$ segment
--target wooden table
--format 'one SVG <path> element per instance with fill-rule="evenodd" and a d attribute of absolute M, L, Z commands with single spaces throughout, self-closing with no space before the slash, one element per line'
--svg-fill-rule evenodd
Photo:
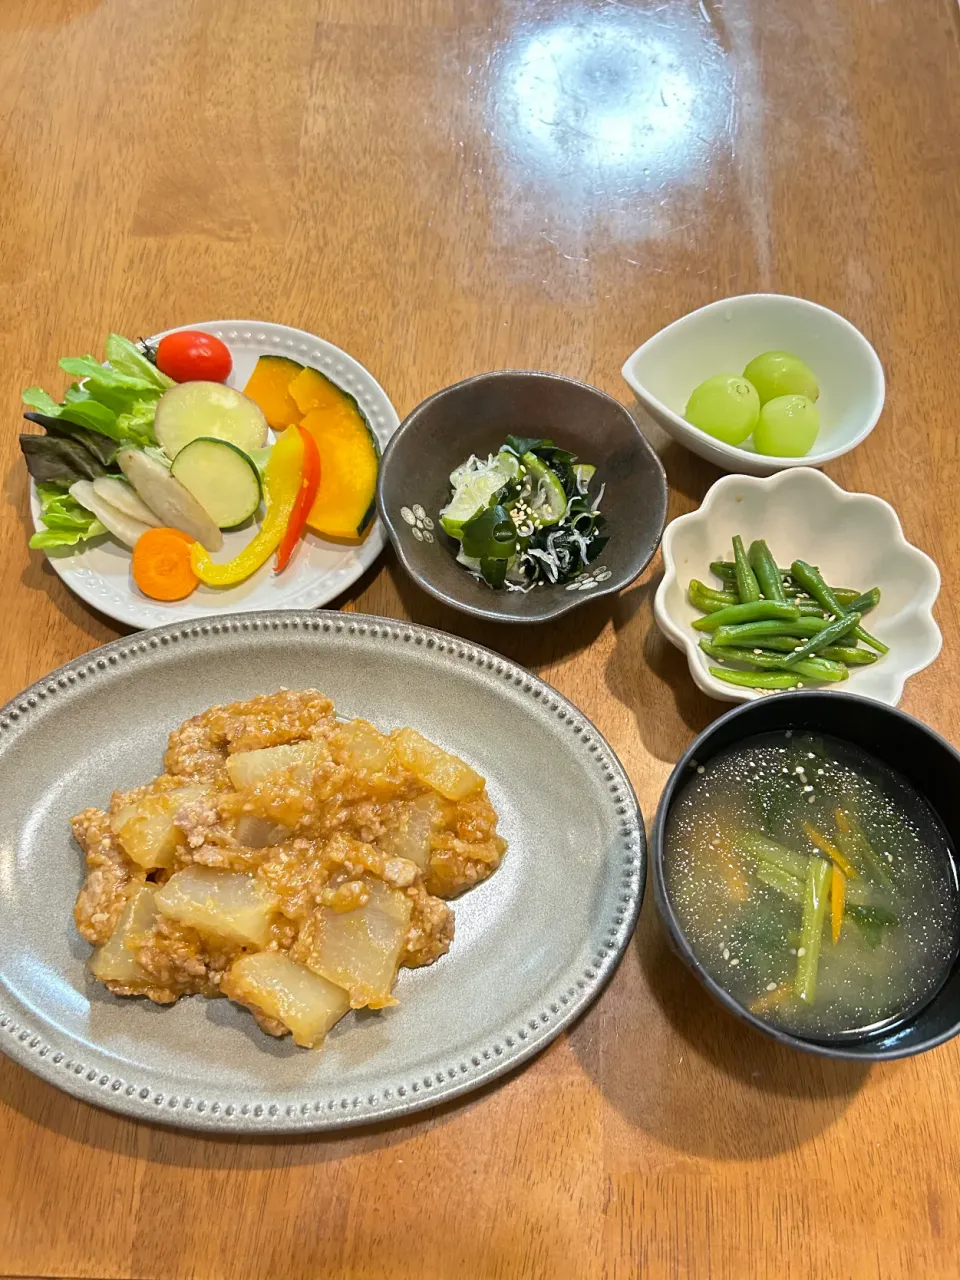
<path fill-rule="evenodd" d="M 908 535 L 945 569 L 942 658 L 908 685 L 903 707 L 960 740 L 957 476 L 960 110 L 957 8 L 949 0 L 273 0 L 4 0 L 0 8 L 0 117 L 3 141 L 0 372 L 5 420 L 0 696 L 118 633 L 68 594 L 40 556 L 26 551 L 27 489 L 15 442 L 20 387 L 50 379 L 58 356 L 100 348 L 108 328 L 135 335 L 191 320 L 235 315 L 276 319 L 320 333 L 350 351 L 380 377 L 402 415 L 433 390 L 479 370 L 515 366 L 551 369 L 588 380 L 627 400 L 618 367 L 638 342 L 678 315 L 722 295 L 768 289 L 803 294 L 847 314 L 874 342 L 888 374 L 887 409 L 868 443 L 827 470 L 844 486 L 876 492 L 896 505 Z M 874 1070 L 788 1053 L 724 1015 L 670 955 L 649 902 L 615 980 L 587 1017 L 536 1061 L 500 1086 L 412 1121 L 339 1137 L 273 1142 L 205 1139 L 134 1124 L 80 1104 L 0 1060 L 0 1270 L 4 1276 L 375 1278 L 642 1277 L 957 1276 L 960 1044 Z M 696 693 L 681 657 L 658 636 L 650 609 L 659 563 L 625 594 L 530 631 L 481 626 L 420 594 L 388 554 L 342 607 L 410 618 L 476 638 L 536 669 L 593 717 L 625 761 L 648 817 L 677 754 L 722 709 Z M 718 473 L 651 430 L 671 480 L 671 517 L 696 506 Z"/>

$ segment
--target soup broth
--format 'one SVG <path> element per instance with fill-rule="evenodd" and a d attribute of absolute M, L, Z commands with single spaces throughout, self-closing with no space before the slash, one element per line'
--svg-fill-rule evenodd
<path fill-rule="evenodd" d="M 760 735 L 698 766 L 668 814 L 664 875 L 671 900 L 694 954 L 713 979 L 756 1016 L 802 1037 L 825 1040 L 877 1032 L 911 1016 L 930 1000 L 948 976 L 960 947 L 960 897 L 954 852 L 936 813 L 906 780 L 863 750 L 829 736 L 784 732 Z"/>

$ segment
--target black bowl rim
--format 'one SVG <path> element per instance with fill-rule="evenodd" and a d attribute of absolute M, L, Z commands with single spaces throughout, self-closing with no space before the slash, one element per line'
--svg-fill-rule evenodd
<path fill-rule="evenodd" d="M 648 844 L 648 854 L 653 880 L 653 895 L 658 913 L 679 953 L 697 978 L 723 1006 L 742 1021 L 781 1043 L 814 1055 L 857 1061 L 886 1061 L 913 1056 L 943 1044 L 960 1033 L 960 1016 L 947 1029 L 920 1042 L 903 1047 L 871 1048 L 868 1042 L 819 1042 L 805 1039 L 764 1022 L 740 1005 L 701 965 L 686 937 L 669 897 L 664 879 L 664 852 L 666 819 L 679 785 L 686 775 L 691 762 L 719 729 L 735 718 L 748 715 L 768 701 L 776 703 L 799 699 L 809 702 L 840 701 L 849 704 L 866 704 L 872 709 L 917 727 L 925 733 L 951 757 L 960 772 L 960 753 L 940 734 L 928 725 L 898 708 L 861 695 L 820 690 L 786 692 L 737 705 L 706 727 L 694 740 L 680 758 L 670 775 L 661 794 Z"/>
<path fill-rule="evenodd" d="M 416 583 L 436 599 L 460 611 L 486 620 L 512 624 L 529 625 L 551 621 L 590 601 L 617 593 L 630 585 L 643 573 L 658 551 L 666 524 L 669 490 L 665 469 L 658 455 L 646 438 L 627 407 L 609 393 L 581 380 L 544 370 L 509 368 L 476 374 L 439 389 L 418 403 L 404 418 L 388 442 L 381 457 L 376 492 L 377 509 L 403 568 Z M 393 456 L 403 439 L 417 425 L 413 420 L 429 405 L 439 398 L 474 383 L 518 375 L 568 384 L 587 391 L 615 406 L 635 430 L 640 449 L 658 477 L 661 509 L 658 532 L 648 557 L 602 587 L 585 594 L 568 592 L 558 593 L 557 605 L 547 613 L 533 617 L 503 613 L 498 607 L 485 608 L 467 603 L 440 589 L 410 564 L 397 528 L 387 511 L 383 495 L 384 479 Z"/>

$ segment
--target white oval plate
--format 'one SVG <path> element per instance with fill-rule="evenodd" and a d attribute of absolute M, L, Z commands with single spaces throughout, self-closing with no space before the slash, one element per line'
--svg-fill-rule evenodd
<path fill-rule="evenodd" d="M 200 585 L 187 599 L 166 603 L 149 600 L 137 589 L 131 577 L 131 553 L 111 538 L 103 537 L 80 551 L 66 549 L 47 553 L 49 562 L 63 582 L 86 603 L 119 623 L 140 629 L 222 613 L 316 607 L 328 603 L 358 579 L 380 554 L 387 538 L 378 516 L 363 542 L 353 546 L 340 545 L 308 532 L 283 575 L 274 575 L 271 560 L 243 583 L 225 590 Z M 260 354 L 278 354 L 317 369 L 357 399 L 382 450 L 400 423 L 397 413 L 382 387 L 368 370 L 335 345 L 307 332 L 282 325 L 248 320 L 219 320 L 177 327 L 202 330 L 218 337 L 228 345 L 235 364 L 227 383 L 242 391 Z M 252 526 L 224 534 L 224 551 L 215 558 L 225 560 L 239 553 L 256 531 Z M 37 528 L 40 506 L 31 480 L 31 513 Z"/>

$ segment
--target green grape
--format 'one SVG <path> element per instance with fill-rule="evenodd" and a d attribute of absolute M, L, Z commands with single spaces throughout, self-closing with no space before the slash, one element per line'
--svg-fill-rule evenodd
<path fill-rule="evenodd" d="M 707 434 L 727 444 L 736 445 L 742 444 L 756 427 L 760 410 L 760 402 L 756 391 L 749 381 L 737 375 L 722 374 L 708 378 L 693 390 L 687 405 L 685 416 L 690 423 Z"/>
<path fill-rule="evenodd" d="M 819 395 L 819 386 L 813 373 L 807 365 L 797 357 L 783 351 L 769 351 L 754 358 L 746 367 L 743 376 L 753 384 L 758 393 L 761 406 L 773 399 L 789 395 L 801 395 L 815 402 Z"/>
<path fill-rule="evenodd" d="M 754 431 L 754 443 L 757 453 L 770 456 L 797 457 L 806 455 L 813 446 L 819 432 L 819 412 L 815 404 L 807 397 L 800 395 L 785 395 L 768 401 L 760 410 L 759 421 Z"/>

